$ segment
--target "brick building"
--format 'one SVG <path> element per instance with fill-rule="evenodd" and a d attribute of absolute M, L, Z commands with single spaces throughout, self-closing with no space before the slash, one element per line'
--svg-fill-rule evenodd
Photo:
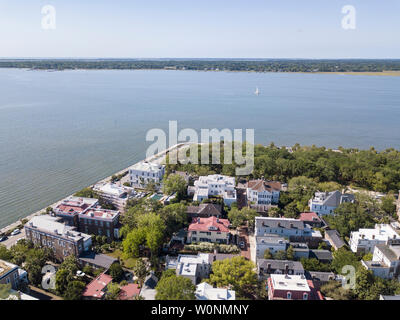
<path fill-rule="evenodd" d="M 98 204 L 98 200 L 93 198 L 69 197 L 61 202 L 58 206 L 55 207 L 53 211 L 56 216 L 62 219 L 63 222 L 70 226 L 76 227 L 78 231 L 90 234 L 105 236 L 111 241 L 119 237 L 119 220 L 120 212 L 118 211 L 102 209 Z"/>
<path fill-rule="evenodd" d="M 76 230 L 76 227 L 66 225 L 60 222 L 60 218 L 47 215 L 43 215 L 34 217 L 26 223 L 25 228 L 26 238 L 31 241 L 36 245 L 51 248 L 54 252 L 56 258 L 61 261 L 66 257 L 72 254 L 78 256 L 85 251 L 90 249 L 92 242 L 91 236 L 80 232 Z"/>
<path fill-rule="evenodd" d="M 323 297 L 319 290 L 315 288 L 312 280 L 307 280 L 304 275 L 273 274 L 268 278 L 268 299 L 271 300 L 323 300 Z"/>
<path fill-rule="evenodd" d="M 18 288 L 19 280 L 19 275 L 18 266 L 3 260 L 0 260 L 0 284 L 10 284 L 12 289 L 16 289 Z"/>

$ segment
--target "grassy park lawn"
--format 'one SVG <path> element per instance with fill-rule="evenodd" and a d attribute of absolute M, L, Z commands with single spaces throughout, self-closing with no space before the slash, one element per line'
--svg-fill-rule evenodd
<path fill-rule="evenodd" d="M 118 249 L 111 253 L 107 253 L 107 255 L 120 260 L 123 267 L 127 268 L 128 269 L 132 269 L 135 264 L 137 260 L 137 258 L 133 258 L 124 259 L 123 256 L 123 252 L 119 249 Z"/>

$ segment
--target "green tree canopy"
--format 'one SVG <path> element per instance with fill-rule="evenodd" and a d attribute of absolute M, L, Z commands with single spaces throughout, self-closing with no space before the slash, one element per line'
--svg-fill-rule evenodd
<path fill-rule="evenodd" d="M 153 255 L 156 254 L 162 244 L 164 238 L 164 234 L 166 227 L 164 222 L 160 216 L 152 212 L 145 215 L 142 215 L 137 218 L 137 227 L 132 230 L 123 241 L 123 247 L 124 253 L 126 257 L 135 256 L 135 257 L 139 256 L 139 250 L 141 245 L 146 245 L 150 250 Z"/>
<path fill-rule="evenodd" d="M 182 203 L 174 203 L 176 204 L 171 204 L 164 207 L 158 211 L 165 224 L 166 228 L 166 232 L 169 237 L 175 232 L 179 231 L 182 228 L 188 225 L 188 219 L 186 211 L 186 205 Z"/>
<path fill-rule="evenodd" d="M 111 282 L 107 285 L 106 300 L 118 300 L 120 292 L 120 288 L 118 284 L 116 283 Z"/>
<path fill-rule="evenodd" d="M 195 286 L 190 279 L 181 276 L 171 275 L 161 277 L 161 278 L 156 287 L 156 300 L 195 300 Z"/>
<path fill-rule="evenodd" d="M 326 216 L 325 219 L 332 229 L 336 229 L 342 237 L 349 237 L 351 232 L 357 230 L 361 228 L 373 228 L 375 224 L 374 218 L 361 206 L 357 203 L 341 203 L 335 211 L 333 215 Z"/>
<path fill-rule="evenodd" d="M 259 216 L 256 210 L 245 207 L 240 210 L 239 209 L 234 207 L 228 212 L 228 218 L 232 225 L 232 226 L 236 228 L 242 225 L 247 221 L 250 229 L 254 228 L 255 221 L 255 217 Z"/>
<path fill-rule="evenodd" d="M 110 266 L 109 271 L 111 276 L 115 282 L 119 282 L 123 279 L 124 275 L 124 271 L 122 267 L 119 262 L 115 262 L 117 263 L 114 263 Z"/>
<path fill-rule="evenodd" d="M 140 286 L 142 286 L 148 274 L 148 272 L 146 264 L 142 259 L 138 259 L 135 264 L 133 268 L 133 273 L 134 271 L 135 276 L 137 276 L 140 284 Z"/>
<path fill-rule="evenodd" d="M 338 274 L 342 274 L 342 268 L 347 265 L 352 265 L 356 270 L 360 267 L 360 263 L 359 260 L 355 254 L 344 247 L 343 247 L 333 252 L 333 260 L 331 264 L 332 269 Z"/>
<path fill-rule="evenodd" d="M 63 296 L 65 300 L 80 300 L 82 296 L 83 290 L 84 290 L 86 285 L 85 284 L 83 281 L 74 280 L 74 281 L 69 282 L 65 291 L 64 296 Z"/>
<path fill-rule="evenodd" d="M 230 287 L 234 290 L 240 295 L 250 292 L 257 283 L 257 276 L 254 270 L 255 266 L 254 266 L 253 262 L 247 260 L 243 257 L 239 256 L 235 256 L 235 257 L 228 259 L 221 260 L 213 262 L 212 267 L 212 273 L 207 281 L 207 282 L 218 287 Z"/>
<path fill-rule="evenodd" d="M 178 200 L 182 199 L 186 196 L 186 192 L 187 184 L 184 178 L 177 174 L 173 174 L 172 172 L 163 182 L 163 190 L 164 194 L 166 194 L 170 195 L 174 193 L 176 193 Z"/>

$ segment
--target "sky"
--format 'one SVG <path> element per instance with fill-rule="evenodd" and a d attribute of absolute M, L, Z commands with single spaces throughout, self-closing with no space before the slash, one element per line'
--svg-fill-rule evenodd
<path fill-rule="evenodd" d="M 46 0 L 0 0 L 0 58 L 21 57 L 26 57 L 114 58 L 400 58 L 400 0 L 207 0 L 108 0 Z M 354 24 L 354 29 L 344 29 L 341 22 L 347 14 L 342 12 L 342 8 L 350 4 L 355 10 L 355 20 L 345 20 Z M 47 14 L 42 12 L 42 8 L 48 4 L 55 9 L 55 19 Z"/>

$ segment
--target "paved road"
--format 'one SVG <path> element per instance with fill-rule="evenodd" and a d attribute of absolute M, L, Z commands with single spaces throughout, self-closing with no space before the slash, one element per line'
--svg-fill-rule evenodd
<path fill-rule="evenodd" d="M 8 249 L 12 247 L 19 239 L 21 239 L 25 238 L 25 231 L 26 230 L 22 229 L 20 234 L 13 236 L 9 236 L 9 237 L 6 241 L 0 242 L 1 245 L 5 245 Z"/>
<path fill-rule="evenodd" d="M 249 260 L 251 259 L 250 250 L 250 246 L 248 234 L 248 229 L 245 227 L 244 227 L 239 230 L 239 242 L 244 240 L 245 246 L 242 250 L 241 248 L 241 256 L 242 256 Z"/>
<path fill-rule="evenodd" d="M 256 264 L 256 241 L 254 235 L 250 235 L 249 237 L 249 241 L 250 251 L 251 260 Z"/>
<path fill-rule="evenodd" d="M 237 188 L 237 203 L 238 209 L 242 209 L 242 208 L 247 206 L 246 195 L 246 191 L 245 189 Z"/>

